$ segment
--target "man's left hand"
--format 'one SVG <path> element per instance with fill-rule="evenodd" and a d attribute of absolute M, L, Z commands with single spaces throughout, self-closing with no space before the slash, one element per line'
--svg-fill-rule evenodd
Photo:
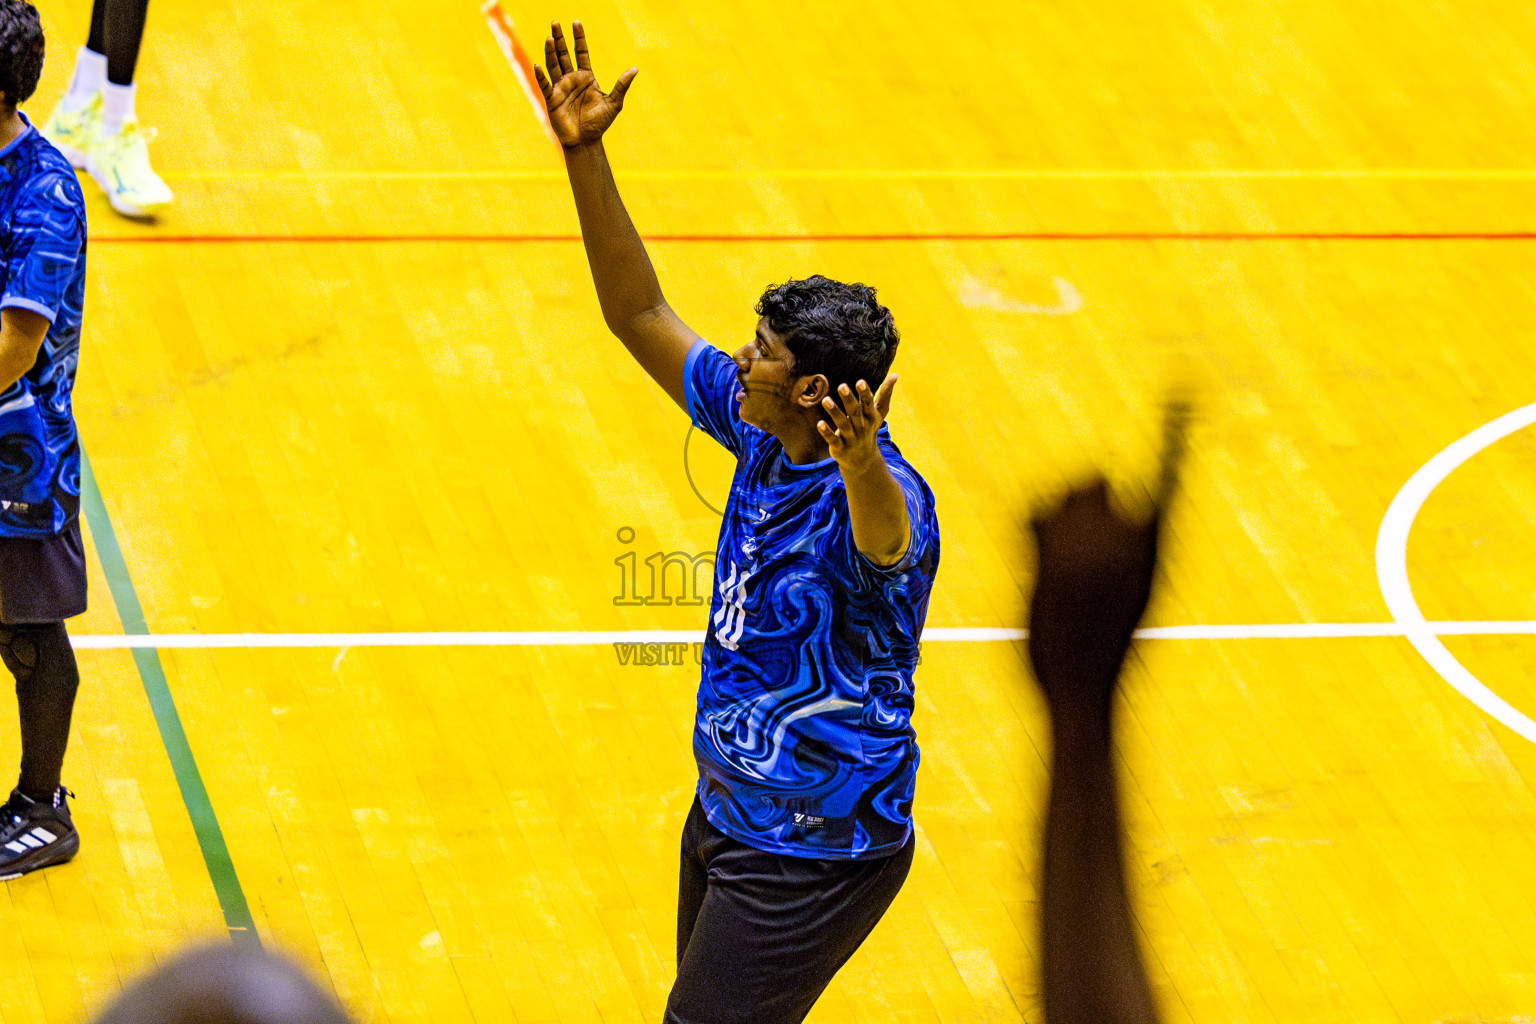
<path fill-rule="evenodd" d="M 838 386 L 841 408 L 830 395 L 822 400 L 828 419 L 817 423 L 819 433 L 828 444 L 831 455 L 845 472 L 862 470 L 868 466 L 871 459 L 881 459 L 876 440 L 877 434 L 888 413 L 897 375 L 891 374 L 884 381 L 877 392 L 872 392 L 865 381 L 860 380 L 852 390 L 845 384 Z"/>

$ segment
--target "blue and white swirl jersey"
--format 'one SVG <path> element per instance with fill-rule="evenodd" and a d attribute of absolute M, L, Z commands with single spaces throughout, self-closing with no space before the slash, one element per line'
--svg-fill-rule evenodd
<path fill-rule="evenodd" d="M 9 388 L 0 392 L 0 537 L 46 538 L 55 535 L 78 516 L 80 496 L 80 451 L 71 402 L 79 345 L 85 285 L 86 216 L 82 193 L 69 162 L 28 123 L 21 135 L 0 151 L 0 247 L 4 277 L 0 307 L 16 307 L 40 314 L 51 323 L 34 366 Z"/>
<path fill-rule="evenodd" d="M 684 373 L 687 408 L 694 423 L 737 456 L 737 466 L 721 527 L 693 743 L 700 772 L 698 795 L 708 820 L 724 833 L 759 850 L 812 858 L 874 858 L 896 853 L 908 839 L 919 750 L 912 727 L 913 671 L 940 550 L 933 494 L 881 427 L 879 443 L 888 467 L 906 497 L 912 540 L 898 565 L 878 568 L 856 549 L 843 480 L 834 459 L 791 465 L 775 437 L 739 419 L 737 366 L 728 355 L 700 341 L 687 356 Z"/>

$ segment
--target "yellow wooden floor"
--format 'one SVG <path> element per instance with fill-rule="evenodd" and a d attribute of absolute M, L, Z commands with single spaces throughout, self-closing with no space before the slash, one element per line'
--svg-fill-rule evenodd
<path fill-rule="evenodd" d="M 1414 471 L 1454 438 L 1536 397 L 1536 241 L 1359 237 L 1536 231 L 1530 109 L 1536 101 L 1536 14 L 1515 0 L 1419 6 L 1328 0 L 1076 4 L 598 0 L 582 10 L 507 0 L 531 48 L 550 17 L 584 17 L 604 83 L 631 63 L 643 69 L 610 145 L 633 215 L 645 233 L 694 237 L 651 248 L 674 306 L 707 337 L 729 349 L 750 334 L 765 285 L 816 271 L 877 284 L 905 335 L 892 431 L 937 492 L 945 545 L 930 626 L 1015 626 L 1031 569 L 1015 520 L 1093 458 L 1128 479 L 1150 463 L 1158 393 L 1172 373 L 1194 378 L 1204 398 L 1154 624 L 1386 622 L 1373 549 L 1386 504 Z M 471 0 L 154 1 L 138 103 L 178 205 L 151 229 L 117 220 L 91 187 L 90 293 L 76 413 L 152 633 L 697 629 L 697 607 L 615 607 L 623 555 L 713 550 L 718 520 L 688 481 L 718 502 L 728 467 L 695 439 L 685 464 L 686 422 L 604 332 L 579 244 L 526 239 L 576 231 L 562 170 Z M 166 649 L 161 660 L 262 941 L 295 953 L 364 1021 L 659 1021 L 671 975 L 676 838 L 690 793 L 693 668 L 622 667 L 611 647 Z M 1476 711 L 1400 638 L 1153 640 L 1134 669 L 1123 732 L 1134 898 L 1168 1021 L 1529 1022 L 1536 1013 L 1536 747 Z M 1010 643 L 928 643 L 919 675 L 919 856 L 905 892 L 812 1014 L 815 1023 L 1039 1020 L 1034 926 L 1045 729 Z M 190 939 L 224 935 L 225 921 L 131 655 L 82 651 L 84 683 L 67 773 L 85 846 L 75 863 L 0 886 L 0 1022 L 78 1022 L 138 971 Z M 1409 575 L 1429 619 L 1536 619 L 1536 437 L 1528 430 L 1479 454 L 1432 495 L 1411 537 Z M 1536 637 L 1451 638 L 1467 667 L 1527 714 L 1536 714 Z M 30 114 L 40 120 L 64 87 L 90 4 L 42 0 L 51 56 Z M 105 579 L 93 562 L 93 607 L 73 632 L 122 633 Z M 1080 311 L 1047 316 L 1058 277 L 1082 298 Z M 0 729 L 0 764 L 15 763 L 16 737 Z"/>

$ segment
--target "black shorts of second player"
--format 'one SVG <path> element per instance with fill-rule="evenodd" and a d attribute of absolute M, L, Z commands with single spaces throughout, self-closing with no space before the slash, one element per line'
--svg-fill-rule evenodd
<path fill-rule="evenodd" d="M 79 519 L 71 522 L 60 534 L 48 539 L 0 537 L 0 624 L 14 625 L 58 622 L 83 613 L 87 605 L 87 575 Z"/>
<path fill-rule="evenodd" d="M 901 888 L 912 864 L 914 840 L 889 857 L 867 860 L 806 859 L 764 852 L 736 841 L 710 824 L 696 798 L 683 830 L 678 915 L 678 974 L 663 1018 L 670 1024 L 799 1024 L 835 974 L 871 932 Z"/>

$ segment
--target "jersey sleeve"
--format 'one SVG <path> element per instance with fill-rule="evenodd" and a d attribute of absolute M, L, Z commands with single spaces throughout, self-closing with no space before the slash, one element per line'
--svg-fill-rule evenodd
<path fill-rule="evenodd" d="M 739 405 L 734 397 L 739 387 L 736 362 L 725 353 L 700 339 L 690 350 L 685 360 L 683 376 L 686 408 L 693 423 L 738 457 L 743 451 L 746 426 L 739 417 Z"/>
<path fill-rule="evenodd" d="M 42 315 L 52 324 L 64 305 L 77 263 L 83 258 L 85 239 L 85 216 L 77 185 L 58 174 L 47 174 L 30 183 L 13 211 L 12 228 L 5 253 L 6 279 L 0 307 L 23 308 Z"/>

